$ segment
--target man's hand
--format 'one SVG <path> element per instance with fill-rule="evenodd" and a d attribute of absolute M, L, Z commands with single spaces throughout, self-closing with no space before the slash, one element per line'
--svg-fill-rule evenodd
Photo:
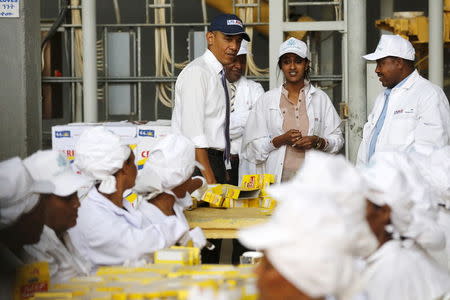
<path fill-rule="evenodd" d="M 291 129 L 282 135 L 275 137 L 272 141 L 273 145 L 277 148 L 278 148 L 284 145 L 288 145 L 292 146 L 293 145 L 299 140 L 303 137 L 300 131 L 296 129 Z"/>
<path fill-rule="evenodd" d="M 208 154 L 207 149 L 203 148 L 196 148 L 195 151 L 196 160 L 204 167 L 204 170 L 201 170 L 202 175 L 206 180 L 208 184 L 217 184 L 216 179 L 213 171 L 209 162 Z"/>

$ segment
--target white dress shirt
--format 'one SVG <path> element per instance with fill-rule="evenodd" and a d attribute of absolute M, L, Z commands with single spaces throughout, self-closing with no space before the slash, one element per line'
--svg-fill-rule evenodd
<path fill-rule="evenodd" d="M 450 113 L 449 102 L 442 89 L 419 75 L 418 71 L 414 71 L 409 77 L 404 84 L 399 87 L 394 87 L 391 92 L 389 97 L 389 101 L 386 113 L 386 118 L 376 143 L 376 152 L 385 151 L 402 151 L 412 148 L 421 151 L 425 148 L 439 148 L 449 144 L 450 134 Z M 359 148 L 357 160 L 357 165 L 364 165 L 368 163 L 368 150 L 371 138 L 378 120 L 382 112 L 385 99 L 383 91 L 377 98 L 363 130 L 363 137 Z"/>
<path fill-rule="evenodd" d="M 156 224 L 150 223 L 141 211 L 134 208 L 127 200 L 123 200 L 124 208 L 120 208 L 102 195 L 93 187 L 82 202 L 78 212 L 77 226 L 69 230 L 69 234 L 76 249 L 97 268 L 102 265 L 120 265 L 126 262 L 139 260 L 143 258 L 151 258 L 146 255 L 173 245 L 189 230 L 176 216 L 166 216 L 163 222 Z"/>
<path fill-rule="evenodd" d="M 224 68 L 211 51 L 207 50 L 204 54 L 187 65 L 179 75 L 176 82 L 175 89 L 175 102 L 172 117 L 172 129 L 174 133 L 179 133 L 191 139 L 196 148 L 214 148 L 220 150 L 225 149 L 225 138 L 224 133 L 226 104 L 224 88 L 221 82 L 221 72 Z"/>
<path fill-rule="evenodd" d="M 86 260 L 74 249 L 69 236 L 65 234 L 64 239 L 64 243 L 57 237 L 55 232 L 50 228 L 44 225 L 44 228 L 39 242 L 32 245 L 24 245 L 24 261 L 27 263 L 42 261 L 48 262 L 49 266 L 52 284 L 57 283 L 65 282 L 77 276 L 88 276 L 91 269 L 90 263 Z"/>

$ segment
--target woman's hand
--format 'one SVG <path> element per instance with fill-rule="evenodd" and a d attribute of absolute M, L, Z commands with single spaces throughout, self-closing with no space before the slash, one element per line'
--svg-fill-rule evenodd
<path fill-rule="evenodd" d="M 301 138 L 292 146 L 296 149 L 301 150 L 308 150 L 312 149 L 323 150 L 325 146 L 325 140 L 317 136 L 305 136 Z"/>
<path fill-rule="evenodd" d="M 303 137 L 300 131 L 296 129 L 292 129 L 281 135 L 274 138 L 273 138 L 272 142 L 275 147 L 278 148 L 284 145 L 288 145 L 292 146 Z"/>

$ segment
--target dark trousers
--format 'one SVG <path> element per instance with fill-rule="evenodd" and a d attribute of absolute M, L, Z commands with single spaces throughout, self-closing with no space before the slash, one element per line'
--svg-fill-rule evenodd
<path fill-rule="evenodd" d="M 239 158 L 237 155 L 233 155 L 231 159 L 231 170 L 226 170 L 223 158 L 223 151 L 212 149 L 208 149 L 208 159 L 215 176 L 216 182 L 222 184 L 230 184 L 238 186 L 239 185 L 238 178 Z M 215 263 L 219 263 L 220 257 L 221 245 L 222 239 L 209 239 L 209 242 L 215 245 L 215 249 L 211 251 L 205 248 L 202 251 L 202 263 L 210 264 Z M 238 240 L 233 240 L 233 247 L 232 260 L 233 264 L 239 264 L 239 256 L 247 249 L 241 245 Z M 196 168 L 193 176 L 201 176 L 200 170 Z"/>

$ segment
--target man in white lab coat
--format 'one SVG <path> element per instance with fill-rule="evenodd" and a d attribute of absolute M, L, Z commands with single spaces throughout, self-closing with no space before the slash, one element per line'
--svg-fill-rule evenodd
<path fill-rule="evenodd" d="M 248 50 L 248 41 L 242 40 L 240 48 L 233 63 L 225 66 L 225 72 L 230 92 L 230 127 L 231 149 L 231 164 L 232 168 L 229 172 L 230 178 L 229 183 L 238 186 L 241 182 L 243 175 L 250 174 L 256 174 L 256 170 L 252 163 L 240 157 L 239 155 L 242 143 L 242 137 L 247 121 L 250 112 L 259 97 L 264 94 L 264 90 L 260 84 L 252 80 L 247 79 L 243 74 L 246 69 L 247 60 Z"/>
<path fill-rule="evenodd" d="M 91 262 L 94 268 L 104 265 L 121 265 L 127 263 L 133 263 L 152 258 L 148 255 L 155 251 L 171 246 L 183 236 L 188 230 L 187 226 L 176 217 L 169 202 L 154 203 L 155 207 L 162 211 L 163 219 L 159 224 L 152 224 L 140 211 L 133 207 L 129 201 L 124 198 L 124 194 L 134 186 L 137 173 L 134 156 L 129 147 L 121 141 L 120 137 L 103 127 L 99 126 L 84 131 L 77 143 L 75 150 L 76 154 L 75 165 L 82 173 L 95 179 L 97 184 L 91 188 L 81 203 L 78 213 L 77 225 L 69 230 L 69 234 L 76 249 Z"/>
<path fill-rule="evenodd" d="M 67 230 L 75 225 L 77 221 L 77 212 L 80 204 L 77 192 L 80 188 L 91 185 L 93 182 L 86 177 L 75 173 L 67 160 L 61 153 L 55 151 L 47 150 L 37 152 L 24 160 L 24 164 L 27 168 L 35 181 L 46 187 L 45 193 L 41 194 L 41 201 L 45 201 L 44 224 L 44 228 L 38 243 L 24 246 L 24 254 L 22 255 L 24 262 L 29 263 L 44 261 L 49 263 L 49 268 L 52 284 L 68 281 L 73 277 L 89 275 L 90 265 L 73 247 L 67 232 Z"/>
<path fill-rule="evenodd" d="M 358 166 L 367 164 L 375 152 L 384 151 L 402 151 L 408 148 L 413 148 L 421 151 L 434 147 L 441 147 L 449 144 L 450 126 L 450 115 L 449 102 L 442 89 L 419 75 L 418 71 L 414 67 L 415 50 L 410 42 L 397 35 L 383 35 L 374 53 L 363 56 L 366 60 L 374 60 L 378 63 L 375 71 L 386 90 L 377 97 L 372 111 L 364 127 L 362 141 L 359 148 L 357 162 Z"/>

